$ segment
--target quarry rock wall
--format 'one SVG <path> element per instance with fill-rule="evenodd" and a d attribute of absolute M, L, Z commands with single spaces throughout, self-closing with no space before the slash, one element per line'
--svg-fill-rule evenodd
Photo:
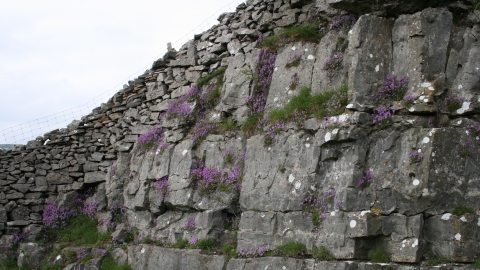
<path fill-rule="evenodd" d="M 473 269 L 472 263 L 480 257 L 480 30 L 480 10 L 473 10 L 471 1 L 415 1 L 407 0 L 375 1 L 327 0 L 249 0 L 231 13 L 222 14 L 217 25 L 197 35 L 177 51 L 171 50 L 142 75 L 127 84 L 107 102 L 63 129 L 50 132 L 25 145 L 0 153 L 0 219 L 1 241 L 7 244 L 15 234 L 28 230 L 32 243 L 42 238 L 45 205 L 54 202 L 59 207 L 71 204 L 87 190 L 94 190 L 87 202 L 95 202 L 101 224 L 113 224 L 113 209 L 123 208 L 126 218 L 111 228 L 120 242 L 127 226 L 137 228 L 150 243 L 129 246 L 124 253 L 133 269 L 278 269 L 427 269 L 425 262 L 430 258 L 447 257 L 452 264 L 443 269 Z M 293 118 L 275 123 L 264 118 L 255 123 L 254 131 L 245 128 L 254 116 L 288 107 L 303 90 L 308 88 L 311 97 L 344 88 L 345 102 L 336 113 L 315 117 L 298 110 Z M 172 244 L 185 239 L 190 241 L 215 238 L 218 246 L 231 243 L 239 258 L 201 251 L 169 248 Z M 268 36 L 282 36 L 286 27 L 312 25 L 324 36 L 315 43 L 284 36 L 273 50 L 261 46 Z M 289 242 L 302 243 L 307 249 L 299 258 L 288 258 L 273 250 Z M 370 263 L 369 253 L 379 249 L 387 251 L 390 263 L 384 264 Z M 335 260 L 327 262 L 312 256 L 312 251 L 327 248 Z M 392 97 L 387 91 L 390 84 L 404 90 L 400 99 Z M 202 95 L 207 91 L 218 91 L 214 103 L 201 103 L 213 95 Z M 263 251 L 274 251 L 273 257 L 258 258 Z M 336 63 L 331 70 L 325 65 L 329 61 Z M 144 135 L 155 134 L 157 142 Z"/>

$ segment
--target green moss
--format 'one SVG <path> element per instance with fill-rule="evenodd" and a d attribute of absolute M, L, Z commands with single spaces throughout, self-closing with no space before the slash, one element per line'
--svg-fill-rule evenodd
<path fill-rule="evenodd" d="M 100 265 L 99 270 L 131 270 L 132 268 L 127 264 L 118 265 L 118 264 L 111 255 L 112 254 L 107 254 L 102 260 Z"/>
<path fill-rule="evenodd" d="M 474 262 L 474 268 L 476 269 L 480 269 L 480 258 L 478 259 Z"/>
<path fill-rule="evenodd" d="M 368 256 L 371 261 L 375 262 L 386 263 L 390 261 L 390 257 L 387 251 L 383 248 L 380 247 L 370 252 Z"/>
<path fill-rule="evenodd" d="M 224 122 L 220 123 L 218 127 L 218 131 L 219 133 L 232 132 L 237 130 L 237 126 L 235 122 L 233 121 L 227 121 L 229 122 Z"/>
<path fill-rule="evenodd" d="M 199 248 L 199 249 L 211 251 L 212 249 L 216 244 L 216 239 L 208 238 L 206 239 L 202 239 L 198 240 L 197 244 L 193 246 L 195 246 L 195 248 Z"/>
<path fill-rule="evenodd" d="M 172 245 L 172 248 L 177 248 L 181 249 L 185 248 L 188 244 L 189 241 L 187 239 L 183 239 L 176 242 L 176 243 Z"/>
<path fill-rule="evenodd" d="M 288 43 L 295 42 L 306 42 L 319 43 L 322 38 L 323 38 L 324 34 L 319 33 L 315 26 L 307 25 L 301 26 L 296 26 L 285 28 L 283 31 L 276 35 L 265 38 L 260 44 L 260 47 L 264 48 L 268 48 L 273 51 L 274 51 Z"/>
<path fill-rule="evenodd" d="M 299 94 L 291 98 L 290 102 L 281 109 L 276 109 L 269 112 L 269 118 L 270 122 L 274 123 L 280 121 L 284 121 L 286 122 L 294 120 L 295 113 L 299 113 L 304 112 L 306 117 L 314 116 L 319 118 L 326 116 L 328 112 L 326 104 L 337 92 L 345 93 L 349 90 L 346 86 L 342 86 L 340 89 L 333 91 L 326 92 L 311 96 L 311 89 L 306 87 L 300 90 Z M 339 100 L 343 107 L 345 107 L 348 101 L 346 98 L 341 98 L 343 99 Z M 340 114 L 343 110 L 334 111 L 334 114 Z"/>
<path fill-rule="evenodd" d="M 276 248 L 276 249 L 282 256 L 291 257 L 297 257 L 305 254 L 307 250 L 305 245 L 299 242 L 288 242 L 286 243 L 281 245 Z"/>
<path fill-rule="evenodd" d="M 322 246 L 318 247 L 320 248 L 315 247 L 313 248 L 312 253 L 312 257 L 315 259 L 323 261 L 332 261 L 336 259 L 333 255 L 326 247 Z"/>
<path fill-rule="evenodd" d="M 249 137 L 255 134 L 256 129 L 257 131 L 258 124 L 263 118 L 263 113 L 258 113 L 260 114 L 257 114 L 249 116 L 248 117 L 246 121 L 242 127 L 242 129 L 247 137 Z"/>
<path fill-rule="evenodd" d="M 451 259 L 446 257 L 440 256 L 432 256 L 430 257 L 429 257 L 426 263 L 427 266 L 432 266 L 442 264 L 454 263 L 455 262 Z"/>
<path fill-rule="evenodd" d="M 453 209 L 452 214 L 459 216 L 467 214 L 475 214 L 475 211 L 471 208 L 461 205 L 458 206 Z"/>
<path fill-rule="evenodd" d="M 85 215 L 81 215 L 71 219 L 69 223 L 66 228 L 57 231 L 58 242 L 68 243 L 72 245 L 93 245 L 107 242 L 111 240 L 111 235 L 108 233 L 102 233 L 98 232 L 97 228 L 98 222 Z"/>
<path fill-rule="evenodd" d="M 224 75 L 227 68 L 228 67 L 221 67 L 219 68 L 213 72 L 199 79 L 196 85 L 199 87 L 202 87 L 208 84 L 212 79 L 218 77 L 223 83 L 223 75 Z"/>
<path fill-rule="evenodd" d="M 236 246 L 231 244 L 226 244 L 222 246 L 220 250 L 220 253 L 229 257 L 230 258 L 234 258 L 238 257 L 236 250 Z"/>
<path fill-rule="evenodd" d="M 13 259 L 9 259 L 7 260 L 1 260 L 0 263 L 0 270 L 30 270 L 31 268 L 27 266 L 19 267 L 17 265 L 17 261 Z"/>

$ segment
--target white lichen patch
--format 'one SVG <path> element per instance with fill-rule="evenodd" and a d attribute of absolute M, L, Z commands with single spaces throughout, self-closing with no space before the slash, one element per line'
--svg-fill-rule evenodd
<path fill-rule="evenodd" d="M 463 222 L 467 222 L 467 219 L 463 216 L 459 219 Z"/>
<path fill-rule="evenodd" d="M 414 112 L 415 110 L 412 106 L 409 110 L 410 112 Z"/>
<path fill-rule="evenodd" d="M 480 218 L 478 218 L 478 221 L 477 226 L 480 226 Z"/>
<path fill-rule="evenodd" d="M 447 213 L 443 215 L 442 215 L 441 219 L 444 220 L 449 220 L 452 215 L 453 214 Z"/>
<path fill-rule="evenodd" d="M 331 140 L 331 133 L 329 132 L 328 131 L 325 135 L 325 142 L 327 142 Z"/>
<path fill-rule="evenodd" d="M 370 56 L 368 57 L 373 58 L 373 55 L 371 54 L 368 55 Z"/>
<path fill-rule="evenodd" d="M 297 189 L 298 190 L 301 186 L 301 182 L 299 181 L 298 180 L 295 184 L 295 189 Z"/>
<path fill-rule="evenodd" d="M 141 251 L 141 253 L 145 253 L 145 248 L 142 248 Z"/>
<path fill-rule="evenodd" d="M 278 97 L 275 97 L 274 100 L 274 102 L 277 102 L 278 101 Z"/>
<path fill-rule="evenodd" d="M 429 192 L 427 188 L 424 188 L 422 191 L 422 196 L 424 196 L 424 197 L 429 195 Z"/>
<path fill-rule="evenodd" d="M 463 87 L 462 85 L 458 85 L 458 88 L 459 90 L 464 88 Z"/>
<path fill-rule="evenodd" d="M 190 192 L 188 195 L 187 193 L 187 198 L 190 198 L 191 196 Z"/>
<path fill-rule="evenodd" d="M 296 179 L 295 178 L 291 173 L 289 176 L 288 182 L 289 180 L 289 183 L 294 183 L 292 182 Z"/>
<path fill-rule="evenodd" d="M 312 55 L 308 55 L 307 58 L 309 60 L 313 60 L 316 58 Z"/>
<path fill-rule="evenodd" d="M 435 152 L 432 152 L 431 156 L 432 154 L 432 157 L 435 157 Z"/>
<path fill-rule="evenodd" d="M 424 144 L 426 144 L 430 142 L 430 138 L 426 137 L 422 140 L 423 145 Z"/>
<path fill-rule="evenodd" d="M 311 185 L 310 189 L 313 191 L 317 190 L 316 189 L 314 185 Z"/>
<path fill-rule="evenodd" d="M 355 220 L 351 220 L 350 223 L 350 227 L 353 228 L 356 226 L 357 222 Z"/>
<path fill-rule="evenodd" d="M 308 143 L 304 145 L 306 146 L 304 147 L 309 148 L 310 146 L 310 144 Z"/>
<path fill-rule="evenodd" d="M 471 102 L 463 102 L 462 105 L 462 107 L 455 112 L 458 114 L 462 114 L 469 109 Z"/>
<path fill-rule="evenodd" d="M 420 182 L 418 179 L 414 179 L 413 181 L 413 185 L 416 186 L 417 186 L 421 183 Z"/>
<path fill-rule="evenodd" d="M 337 134 L 339 130 L 340 129 L 336 128 L 332 131 L 332 134 Z"/>
<path fill-rule="evenodd" d="M 378 64 L 375 68 L 375 72 L 379 72 L 380 68 L 380 67 Z"/>
<path fill-rule="evenodd" d="M 291 48 L 294 52 L 296 49 L 296 47 L 294 46 Z"/>
<path fill-rule="evenodd" d="M 261 217 L 264 218 L 265 216 L 265 214 L 261 214 Z"/>
<path fill-rule="evenodd" d="M 372 211 L 368 210 L 366 211 L 361 211 L 360 216 L 364 216 L 366 213 L 370 213 Z"/>
<path fill-rule="evenodd" d="M 274 71 L 277 71 L 278 69 L 278 67 L 275 67 Z"/>
<path fill-rule="evenodd" d="M 461 239 L 461 234 L 457 233 L 455 236 L 455 239 L 458 241 L 462 240 Z"/>
<path fill-rule="evenodd" d="M 182 156 L 185 156 L 188 152 L 188 150 L 184 150 L 183 149 Z"/>

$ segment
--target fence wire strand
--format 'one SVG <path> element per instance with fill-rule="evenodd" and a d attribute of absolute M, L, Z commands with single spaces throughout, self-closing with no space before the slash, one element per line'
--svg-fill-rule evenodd
<path fill-rule="evenodd" d="M 95 108 L 108 101 L 121 87 L 124 83 L 137 77 L 152 66 L 150 62 L 131 75 L 122 82 L 92 98 L 90 101 L 82 105 L 54 113 L 50 115 L 36 119 L 0 130 L 0 144 L 24 144 L 28 141 L 36 139 L 36 137 L 41 136 L 48 132 L 61 128 L 66 128 L 74 119 L 79 119 L 83 116 L 87 115 Z M 211 28 L 217 21 L 218 16 L 225 12 L 230 12 L 234 11 L 236 7 L 246 0 L 233 0 L 207 18 L 196 27 L 181 38 L 171 44 L 173 47 L 178 49 L 188 41 L 192 39 L 194 34 L 199 34 Z M 167 51 L 165 50 L 154 59 L 155 60 L 163 56 Z"/>

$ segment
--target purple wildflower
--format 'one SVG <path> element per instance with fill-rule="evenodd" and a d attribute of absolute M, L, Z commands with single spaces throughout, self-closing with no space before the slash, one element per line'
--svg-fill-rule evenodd
<path fill-rule="evenodd" d="M 382 87 L 372 98 L 372 100 L 378 103 L 385 101 L 401 101 L 408 89 L 408 81 L 409 83 L 408 77 L 404 76 L 398 78 L 394 76 L 387 76 L 383 83 Z"/>
<path fill-rule="evenodd" d="M 161 145 L 164 138 L 165 137 L 163 128 L 155 126 L 151 129 L 138 137 L 137 142 L 136 148 L 138 149 L 142 149 L 147 150 L 152 148 L 153 147 L 157 147 Z"/>
<path fill-rule="evenodd" d="M 372 185 L 371 181 L 374 177 L 373 173 L 369 170 L 365 170 L 367 171 L 364 171 L 364 175 L 359 181 L 357 184 L 357 187 L 365 188 L 370 186 Z"/>
<path fill-rule="evenodd" d="M 191 231 L 192 231 L 196 229 L 196 225 L 195 220 L 194 218 L 189 218 L 191 219 L 188 219 L 184 226 L 185 229 Z"/>
<path fill-rule="evenodd" d="M 312 219 L 312 222 L 314 226 L 314 231 L 318 232 L 323 226 L 323 222 L 328 216 L 328 212 L 329 204 L 333 203 L 333 206 L 339 209 L 343 208 L 343 204 L 341 200 L 333 200 L 336 195 L 336 190 L 330 190 L 325 192 L 322 198 L 312 197 L 308 197 L 299 204 L 302 208 L 303 215 L 308 217 Z"/>
<path fill-rule="evenodd" d="M 409 107 L 413 105 L 414 101 L 417 98 L 411 94 L 406 94 L 403 98 L 402 100 L 405 107 Z"/>
<path fill-rule="evenodd" d="M 168 194 L 168 184 L 169 176 L 167 175 L 158 179 L 155 186 L 156 187 L 159 194 L 162 199 L 166 197 Z"/>
<path fill-rule="evenodd" d="M 330 81 L 331 80 L 337 76 L 344 67 L 343 62 L 343 55 L 341 54 L 336 54 L 332 56 L 324 63 L 323 70 L 326 74 Z"/>
<path fill-rule="evenodd" d="M 268 245 L 264 245 L 266 246 L 262 246 L 254 248 L 248 251 L 246 251 L 243 249 L 242 249 L 238 252 L 238 256 L 241 257 L 246 258 L 250 258 L 261 257 L 265 256 L 265 253 L 271 250 Z"/>
<path fill-rule="evenodd" d="M 373 119 L 373 123 L 375 124 L 379 124 L 379 128 L 381 129 L 385 128 L 390 125 L 393 124 L 393 118 L 394 110 L 390 110 L 390 106 L 389 104 L 387 105 L 381 105 L 374 109 Z"/>
<path fill-rule="evenodd" d="M 188 243 L 190 245 L 196 245 L 199 239 L 198 237 L 195 237 L 191 239 Z"/>
<path fill-rule="evenodd" d="M 469 126 L 467 130 L 468 130 L 468 134 L 478 139 L 478 138 L 480 135 L 480 124 L 479 122 L 475 122 L 475 123 Z"/>
<path fill-rule="evenodd" d="M 254 83 L 253 92 L 248 98 L 247 103 L 249 109 L 249 113 L 251 116 L 264 111 L 269 87 L 272 79 L 274 67 L 275 66 L 276 54 L 275 52 L 270 52 L 269 48 L 265 48 L 260 51 L 257 60 L 257 64 L 255 72 L 255 79 Z"/>
<path fill-rule="evenodd" d="M 458 154 L 462 157 L 467 158 L 467 157 L 471 157 L 476 153 L 476 149 L 475 145 L 469 142 L 465 142 L 459 144 L 456 149 Z"/>
<path fill-rule="evenodd" d="M 348 15 L 343 15 L 339 16 L 332 26 L 333 29 L 339 29 L 343 31 L 345 33 L 349 30 L 354 26 L 356 22 L 356 18 L 355 15 L 351 14 L 346 14 Z"/>
<path fill-rule="evenodd" d="M 410 165 L 411 164 L 416 164 L 418 166 L 423 159 L 423 156 L 417 151 L 412 152 L 409 156 Z"/>

